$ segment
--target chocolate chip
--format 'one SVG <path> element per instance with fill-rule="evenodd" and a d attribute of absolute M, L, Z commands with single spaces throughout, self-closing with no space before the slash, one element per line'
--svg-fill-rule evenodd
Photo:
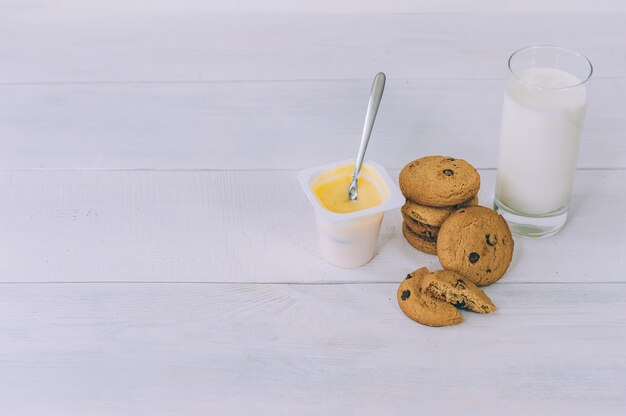
<path fill-rule="evenodd" d="M 450 169 L 445 169 L 444 171 L 443 169 L 443 174 L 447 176 L 451 176 L 455 173 Z"/>
<path fill-rule="evenodd" d="M 450 161 L 455 161 L 455 159 L 453 158 L 448 158 L 445 160 Z"/>
<path fill-rule="evenodd" d="M 411 274 L 407 274 L 406 278 L 405 279 L 405 280 L 413 278 L 413 275 Z"/>
<path fill-rule="evenodd" d="M 425 235 L 422 233 L 418 234 L 420 238 L 421 238 L 429 242 L 435 242 L 437 241 L 437 237 L 435 236 Z"/>
<path fill-rule="evenodd" d="M 490 269 L 486 269 L 487 274 L 488 273 L 491 273 L 493 271 Z"/>
<path fill-rule="evenodd" d="M 430 231 L 424 231 L 426 232 L 422 232 L 418 233 L 419 236 L 425 240 L 429 241 L 430 242 L 436 242 L 437 238 L 437 235 Z"/>
<path fill-rule="evenodd" d="M 460 301 L 462 302 L 457 302 L 452 305 L 459 308 L 465 308 L 466 306 L 466 305 L 465 301 Z"/>
<path fill-rule="evenodd" d="M 410 293 L 411 294 L 409 290 L 406 290 L 402 292 L 401 297 L 402 300 L 406 300 L 410 297 Z"/>
<path fill-rule="evenodd" d="M 480 259 L 480 255 L 478 253 L 474 252 L 473 252 L 469 254 L 469 259 L 470 263 L 474 264 L 475 263 Z"/>
<path fill-rule="evenodd" d="M 486 242 L 488 245 L 493 246 L 496 244 L 497 240 L 495 236 L 493 238 L 490 234 L 486 234 L 485 236 Z"/>

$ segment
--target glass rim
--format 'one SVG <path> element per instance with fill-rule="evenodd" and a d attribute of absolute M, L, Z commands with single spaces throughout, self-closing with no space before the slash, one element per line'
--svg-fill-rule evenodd
<path fill-rule="evenodd" d="M 520 82 L 538 89 L 553 90 L 565 90 L 581 86 L 589 81 L 593 73 L 593 66 L 590 60 L 583 54 L 571 49 L 562 46 L 545 44 L 547 45 L 534 45 L 521 48 L 512 53 L 509 58 L 507 64 L 510 73 Z M 511 68 L 511 61 L 517 54 L 532 49 L 550 49 L 563 51 L 576 56 L 585 61 L 589 67 L 588 75 L 580 83 L 565 87 L 547 87 L 535 84 L 519 78 L 516 72 Z"/>

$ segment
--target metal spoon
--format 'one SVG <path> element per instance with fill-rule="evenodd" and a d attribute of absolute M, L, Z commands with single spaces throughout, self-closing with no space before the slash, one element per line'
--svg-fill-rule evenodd
<path fill-rule="evenodd" d="M 375 77 L 371 88 L 369 101 L 362 136 L 356 162 L 355 168 L 349 189 L 348 194 L 350 200 L 357 200 L 358 194 L 357 184 L 363 161 L 375 120 L 383 93 L 386 79 L 385 73 L 379 72 Z"/>

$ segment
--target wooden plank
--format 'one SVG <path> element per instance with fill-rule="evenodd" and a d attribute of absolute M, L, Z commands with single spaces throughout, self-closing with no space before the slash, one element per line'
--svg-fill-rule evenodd
<path fill-rule="evenodd" d="M 9 415 L 56 414 L 134 415 L 349 414 L 379 415 L 400 414 L 511 414 L 620 415 L 626 405 L 626 314 L 626 284 L 586 285 L 497 285 L 487 289 L 499 309 L 488 316 L 465 313 L 465 322 L 457 327 L 427 328 L 406 319 L 395 302 L 396 282 L 389 284 L 357 285 L 103 284 L 2 285 L 0 292 L 0 412 Z"/>
<path fill-rule="evenodd" d="M 622 52 L 626 47 L 625 15 L 614 11 L 624 10 L 624 4 L 613 2 L 611 13 L 559 14 L 538 13 L 480 14 L 469 13 L 447 14 L 213 14 L 202 10 L 131 8 L 124 1 L 124 9 L 90 13 L 85 6 L 69 10 L 59 6 L 16 7 L 0 14 L 0 52 L 3 59 L 0 69 L 0 81 L 4 83 L 170 81 L 344 79 L 370 79 L 381 69 L 396 78 L 418 78 L 497 79 L 505 75 L 507 58 L 515 49 L 534 44 L 561 44 L 587 54 L 596 66 L 595 77 L 623 77 L 626 72 L 626 58 Z M 465 7 L 473 9 L 477 6 L 473 3 Z M 595 1 L 592 8 L 600 7 Z"/>
<path fill-rule="evenodd" d="M 404 241 L 400 230 L 400 212 L 391 212 L 384 219 L 378 254 L 366 267 L 350 270 L 337 269 L 320 258 L 312 209 L 296 182 L 294 171 L 201 172 L 89 171 L 5 171 L 0 175 L 0 260 L 0 280 L 6 282 L 166 281 L 221 282 L 390 282 L 421 266 L 439 267 L 436 257 L 417 252 Z M 571 207 L 572 215 L 568 226 L 556 236 L 540 241 L 517 239 L 516 256 L 504 283 L 540 282 L 626 282 L 623 271 L 626 227 L 620 216 L 626 209 L 625 193 L 617 192 L 626 180 L 626 171 L 579 171 Z M 481 202 L 489 207 L 494 187 L 495 171 L 482 171 Z"/>
<path fill-rule="evenodd" d="M 425 0 L 389 0 L 384 3 L 374 0 L 344 0 L 340 2 L 329 0 L 319 0 L 315 2 L 280 0 L 240 0 L 236 2 L 209 2 L 201 0 L 178 0 L 174 3 L 164 0 L 112 0 L 88 5 L 80 0 L 5 0 L 0 6 L 0 10 L 6 13 L 25 10 L 47 19 L 82 19 L 130 13 L 148 12 L 227 13 L 299 13 L 334 13 L 361 14 L 365 13 L 386 14 L 417 13 L 495 13 L 508 12 L 525 13 L 571 13 L 626 12 L 625 4 L 617 0 L 598 0 L 592 3 L 585 0 L 553 0 L 547 3 L 541 0 L 528 0 L 521 2 L 486 0 L 473 4 L 463 0 L 440 0 L 436 2 Z"/>
<path fill-rule="evenodd" d="M 307 81 L 234 83 L 51 85 L 0 85 L 0 114 L 4 115 L 0 128 L 0 168 L 193 169 L 299 169 L 328 162 L 330 153 L 335 160 L 353 157 L 360 137 L 371 80 Z M 462 155 L 479 168 L 496 167 L 503 88 L 502 80 L 417 80 L 399 79 L 390 75 L 368 154 L 388 168 L 401 168 L 407 161 L 407 155 L 440 154 Z M 591 97 L 579 166 L 586 168 L 626 168 L 626 143 L 617 132 L 626 130 L 622 97 L 626 96 L 626 79 L 599 80 L 591 85 Z"/>

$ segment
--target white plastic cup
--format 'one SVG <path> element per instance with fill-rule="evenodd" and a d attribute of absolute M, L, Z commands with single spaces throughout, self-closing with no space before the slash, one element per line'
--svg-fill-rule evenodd
<path fill-rule="evenodd" d="M 313 192 L 311 187 L 319 176 L 324 173 L 349 164 L 354 165 L 354 161 L 349 159 L 318 167 L 303 170 L 298 173 L 298 180 L 314 209 L 322 255 L 331 264 L 341 268 L 352 268 L 359 267 L 369 262 L 375 255 L 377 242 L 383 217 L 385 211 L 399 208 L 404 204 L 405 200 L 399 189 L 383 167 L 375 162 L 365 162 L 361 175 L 367 177 L 378 189 L 383 198 L 381 204 L 367 209 L 349 213 L 337 213 L 329 210 L 322 205 Z"/>

